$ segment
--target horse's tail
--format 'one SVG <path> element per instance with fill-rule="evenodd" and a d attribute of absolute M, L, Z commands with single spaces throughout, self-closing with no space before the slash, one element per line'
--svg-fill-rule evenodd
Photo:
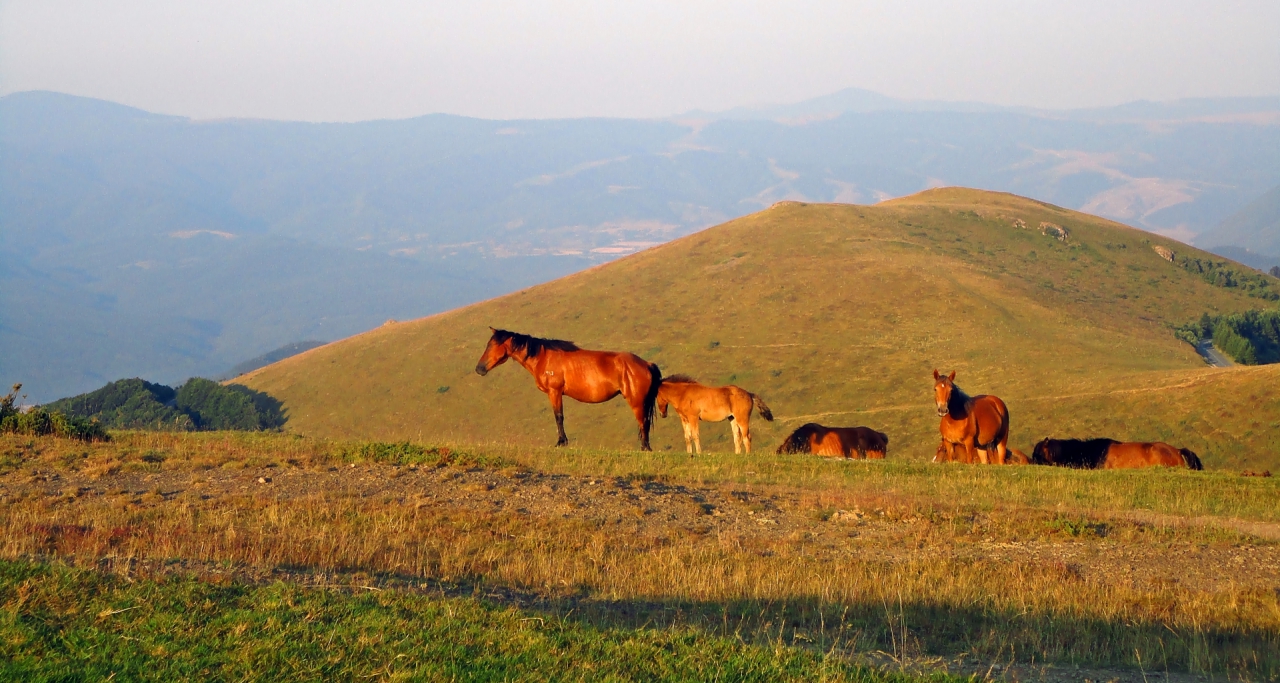
<path fill-rule="evenodd" d="M 644 412 L 644 421 L 643 428 L 646 442 L 656 416 L 656 406 L 658 394 L 662 381 L 662 373 L 657 364 L 653 363 L 649 363 L 649 370 L 651 377 L 651 384 L 644 398 L 643 408 Z"/>
<path fill-rule="evenodd" d="M 809 444 L 810 436 L 819 425 L 812 423 L 804 425 L 792 432 L 776 450 L 776 454 L 802 453 L 806 453 L 810 451 Z"/>
<path fill-rule="evenodd" d="M 753 402 L 756 408 L 762 417 L 768 421 L 774 421 L 774 416 L 769 408 L 758 395 L 750 394 Z"/>
<path fill-rule="evenodd" d="M 1187 467 L 1193 470 L 1203 470 L 1203 465 L 1198 455 L 1189 449 L 1185 448 L 1178 449 L 1182 455 L 1186 463 Z"/>

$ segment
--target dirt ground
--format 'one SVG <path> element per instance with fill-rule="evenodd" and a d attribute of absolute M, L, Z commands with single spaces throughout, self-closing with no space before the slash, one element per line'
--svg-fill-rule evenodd
<path fill-rule="evenodd" d="M 862 559 L 892 561 L 944 557 L 1057 564 L 1087 580 L 1155 585 L 1173 582 L 1209 590 L 1226 583 L 1280 590 L 1280 545 L 1265 539 L 1276 534 L 1278 525 L 1117 512 L 1111 524 L 1141 528 L 1184 527 L 1238 534 L 1238 541 L 1165 543 L 1112 541 L 1106 528 L 1088 530 L 1080 537 L 1052 533 L 983 535 L 981 512 L 932 519 L 883 509 L 815 509 L 813 500 L 802 491 L 782 489 L 700 487 L 623 478 L 604 479 L 506 469 L 421 468 L 363 464 L 322 470 L 291 468 L 116 473 L 97 479 L 72 472 L 30 471 L 0 476 L 0 501 L 36 495 L 123 498 L 144 507 L 183 495 L 208 500 L 247 495 L 285 501 L 319 493 L 459 511 L 512 512 L 542 518 L 558 517 L 614 526 L 620 533 L 640 536 L 664 534 L 676 528 L 703 534 L 731 534 L 738 539 L 802 539 L 815 555 L 857 554 Z M 929 526 L 950 525 L 962 531 L 939 542 L 928 535 Z"/>

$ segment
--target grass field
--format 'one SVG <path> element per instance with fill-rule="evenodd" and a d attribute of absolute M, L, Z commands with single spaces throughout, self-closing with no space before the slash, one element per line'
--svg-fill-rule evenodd
<path fill-rule="evenodd" d="M 1006 399 L 1012 414 L 1012 444 L 1024 451 L 1043 436 L 1108 436 L 1124 440 L 1164 440 L 1196 450 L 1209 468 L 1280 470 L 1280 397 L 1272 389 L 1280 379 L 1277 367 L 1206 368 L 1190 346 L 1174 338 L 1171 329 L 1200 315 L 1272 305 L 1238 290 L 1214 285 L 1156 253 L 1156 245 L 1196 258 L 1215 258 L 1176 242 L 1101 219 L 1009 195 L 947 188 L 872 206 L 783 204 L 618 261 L 501 298 L 421 320 L 391 324 L 262 369 L 241 380 L 284 401 L 290 431 L 313 436 L 541 446 L 554 442 L 554 422 L 546 399 L 519 366 L 502 367 L 483 379 L 472 373 L 491 326 L 575 341 L 587 348 L 630 350 L 659 364 L 666 374 L 687 373 L 711 383 L 735 383 L 764 396 L 780 420 L 753 422 L 758 448 L 772 450 L 788 431 L 809 420 L 835 425 L 865 424 L 889 433 L 892 458 L 931 458 L 937 441 L 930 372 L 957 369 L 958 383 L 971 393 L 995 393 Z M 621 401 L 592 407 L 568 401 L 565 424 L 572 444 L 600 448 L 632 448 L 635 423 Z M 655 447 L 683 449 L 677 420 L 657 425 Z M 705 426 L 706 445 L 715 451 L 730 447 L 728 426 Z M 1040 232 L 1041 222 L 1066 227 L 1066 242 Z"/>
<path fill-rule="evenodd" d="M 280 583 L 265 585 L 217 585 L 188 578 L 130 581 L 55 565 L 0 561 L 0 680 L 391 680 L 543 681 L 606 680 L 692 681 L 696 680 L 901 682 L 958 680 L 939 675 L 919 677 L 859 667 L 800 648 L 748 644 L 687 630 L 597 629 L 575 621 L 490 605 L 474 599 L 431 597 L 403 592 L 321 590 Z"/>
<path fill-rule="evenodd" d="M 1280 486 L 1274 480 L 1184 471 L 1084 472 L 1043 468 L 983 468 L 904 462 L 835 462 L 795 456 L 710 456 L 514 446 L 500 448 L 323 440 L 292 435 L 120 433 L 107 445 L 0 436 L 0 556 L 12 561 L 3 568 L 4 646 L 13 672 L 42 659 L 54 671 L 140 670 L 152 658 L 170 657 L 157 672 L 223 670 L 228 678 L 289 671 L 318 677 L 386 674 L 390 677 L 545 676 L 583 664 L 602 667 L 583 677 L 859 679 L 858 662 L 983 674 L 994 664 L 1110 667 L 1115 671 L 1211 672 L 1247 681 L 1280 679 Z M 123 584 L 89 572 L 30 564 L 32 557 L 145 581 Z M 475 661 L 468 654 L 490 641 L 502 654 Z"/>

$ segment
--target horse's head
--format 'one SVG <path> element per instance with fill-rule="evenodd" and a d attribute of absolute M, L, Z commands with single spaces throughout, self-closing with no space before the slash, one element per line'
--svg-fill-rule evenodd
<path fill-rule="evenodd" d="M 510 338 L 499 339 L 498 330 L 490 328 L 493 332 L 475 369 L 477 374 L 484 376 L 491 370 L 505 362 L 511 356 L 511 342 Z"/>
<path fill-rule="evenodd" d="M 935 382 L 935 400 L 937 407 L 937 415 L 941 417 L 948 415 L 950 401 L 952 392 L 955 388 L 954 382 L 955 374 L 955 370 L 946 376 L 941 375 L 935 368 L 933 375 Z"/>
<path fill-rule="evenodd" d="M 659 414 L 662 418 L 666 418 L 669 401 L 664 397 L 660 391 L 656 399 L 656 408 Z"/>
<path fill-rule="evenodd" d="M 937 447 L 933 462 L 936 463 L 949 462 L 951 459 L 951 450 L 948 443 L 942 440 Z"/>
<path fill-rule="evenodd" d="M 1050 450 L 1050 439 L 1046 438 L 1035 444 L 1031 458 L 1031 464 L 1044 465 L 1052 464 L 1052 456 Z"/>

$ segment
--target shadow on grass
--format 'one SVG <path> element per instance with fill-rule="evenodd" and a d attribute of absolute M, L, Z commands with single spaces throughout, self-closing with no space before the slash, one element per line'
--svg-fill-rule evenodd
<path fill-rule="evenodd" d="M 759 645 L 788 645 L 848 656 L 883 652 L 902 662 L 931 657 L 960 658 L 979 663 L 1061 664 L 1231 675 L 1249 680 L 1280 681 L 1280 628 L 1243 625 L 1238 629 L 1173 627 L 1161 621 L 1108 620 L 1062 612 L 1016 611 L 977 604 L 949 604 L 941 602 L 831 602 L 814 597 L 780 600 L 693 601 L 653 599 L 607 600 L 594 597 L 585 589 L 567 589 L 555 595 L 489 582 L 444 582 L 405 575 L 324 573 L 308 567 L 280 567 L 254 576 L 226 566 L 204 568 L 185 563 L 166 567 L 116 566 L 104 559 L 97 568 L 108 573 L 147 574 L 154 570 L 187 573 L 215 581 L 283 582 L 321 588 L 354 591 L 395 590 L 447 597 L 471 597 L 493 605 L 519 609 L 529 614 L 597 629 L 685 629 Z M 1244 598 L 1275 606 L 1280 591 L 1259 589 Z"/>
<path fill-rule="evenodd" d="M 1280 677 L 1280 630 L 1218 629 L 1176 630 L 1163 623 L 1111 621 L 1074 615 L 1019 612 L 979 606 L 904 602 L 899 604 L 831 603 L 811 597 L 784 601 L 739 600 L 728 602 L 650 601 L 604 601 L 584 599 L 560 603 L 545 601 L 527 607 L 602 628 L 657 628 L 690 627 L 723 636 L 734 636 L 753 643 L 779 643 L 849 653 L 884 652 L 901 661 L 930 656 L 955 657 L 963 654 L 982 662 L 1054 663 L 1099 667 L 1127 667 L 1190 672 L 1245 673 L 1270 681 Z"/>

